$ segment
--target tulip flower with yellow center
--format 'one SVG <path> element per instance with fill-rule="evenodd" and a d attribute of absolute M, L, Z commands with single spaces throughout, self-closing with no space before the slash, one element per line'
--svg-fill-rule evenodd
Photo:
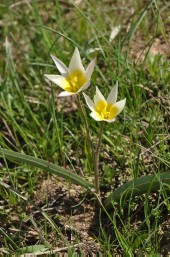
<path fill-rule="evenodd" d="M 97 86 L 96 89 L 96 93 L 94 97 L 94 103 L 84 92 L 83 94 L 85 98 L 87 104 L 91 111 L 91 115 L 95 121 L 102 121 L 111 122 L 115 121 L 115 117 L 122 111 L 125 105 L 126 101 L 126 99 L 116 102 L 117 98 L 118 90 L 118 85 L 116 84 L 114 88 L 111 91 L 106 100 L 98 88 Z"/>
<path fill-rule="evenodd" d="M 46 77 L 53 82 L 63 89 L 64 91 L 59 94 L 59 96 L 66 96 L 76 94 L 86 89 L 90 86 L 90 82 L 91 76 L 93 72 L 95 63 L 95 58 L 92 60 L 85 70 L 82 64 L 81 57 L 80 59 L 80 54 L 77 47 L 76 47 L 72 57 L 68 69 L 63 62 L 54 56 L 51 56 L 54 62 L 61 74 L 62 75 L 49 75 L 45 74 Z"/>

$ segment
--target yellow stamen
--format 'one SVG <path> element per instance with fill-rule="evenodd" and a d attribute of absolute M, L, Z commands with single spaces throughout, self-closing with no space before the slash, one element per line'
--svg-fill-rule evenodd
<path fill-rule="evenodd" d="M 96 113 L 100 119 L 104 120 L 108 120 L 112 119 L 116 116 L 118 112 L 118 108 L 113 105 L 109 104 L 106 104 L 108 103 L 102 100 L 100 100 L 96 105 L 95 112 L 96 110 Z"/>
<path fill-rule="evenodd" d="M 65 78 L 63 82 L 63 89 L 68 92 L 77 92 L 87 81 L 87 79 L 83 73 L 79 70 L 74 70 L 76 71 L 71 72 L 68 77 Z"/>

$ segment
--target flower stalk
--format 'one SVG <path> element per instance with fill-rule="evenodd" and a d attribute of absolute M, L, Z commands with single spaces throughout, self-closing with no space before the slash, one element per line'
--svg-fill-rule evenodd
<path fill-rule="evenodd" d="M 77 100 L 79 109 L 82 115 L 82 118 L 84 122 L 86 130 L 87 138 L 87 139 L 89 143 L 92 154 L 93 161 L 94 177 L 94 184 L 96 193 L 100 198 L 100 184 L 99 167 L 99 158 L 101 142 L 103 131 L 104 125 L 104 121 L 101 122 L 101 124 L 98 141 L 96 149 L 94 151 L 94 146 L 92 142 L 90 132 L 89 127 L 84 110 L 84 109 L 81 102 L 80 96 L 81 95 L 77 94 Z"/>
<path fill-rule="evenodd" d="M 81 102 L 80 96 L 81 95 L 77 94 L 77 100 L 78 106 L 82 116 L 82 118 L 84 122 L 86 130 L 87 138 L 89 143 L 92 150 L 93 153 L 93 147 L 91 137 L 88 123 L 86 117 L 84 110 L 84 109 Z"/>
<path fill-rule="evenodd" d="M 96 150 L 94 154 L 94 181 L 96 193 L 100 198 L 100 183 L 99 179 L 100 181 L 99 170 L 99 158 L 101 142 L 103 131 L 104 125 L 104 121 L 102 121 L 99 134 L 99 138 Z"/>

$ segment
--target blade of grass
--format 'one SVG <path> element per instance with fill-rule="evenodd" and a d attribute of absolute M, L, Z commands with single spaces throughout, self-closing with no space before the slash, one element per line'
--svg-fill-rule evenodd
<path fill-rule="evenodd" d="M 13 246 L 14 247 L 19 250 L 19 246 L 18 248 L 17 244 L 15 244 L 15 243 L 7 233 L 0 227 L 0 232 L 4 237 L 5 238 L 6 238 L 10 241 Z"/>
<path fill-rule="evenodd" d="M 145 16 L 147 13 L 149 9 L 155 0 L 152 0 L 151 2 L 150 0 L 148 4 L 140 15 L 135 23 L 131 25 L 130 29 L 129 30 L 126 34 L 121 44 L 121 49 L 122 49 L 126 41 L 128 40 L 130 41 L 134 34 L 137 29 Z"/>
<path fill-rule="evenodd" d="M 15 152 L 5 149 L 1 148 L 0 151 L 0 156 L 4 156 L 7 158 L 14 160 L 18 162 L 25 163 L 42 169 L 47 172 L 52 173 L 60 177 L 64 178 L 69 181 L 73 183 L 77 184 L 87 189 L 92 188 L 93 188 L 93 185 L 81 177 L 63 168 L 56 165 L 40 159 L 27 155 Z"/>
<path fill-rule="evenodd" d="M 27 198 L 22 195 L 23 194 L 18 193 L 15 189 L 4 182 L 0 181 L 0 185 L 11 191 L 11 192 L 15 194 L 24 200 L 27 201 Z"/>

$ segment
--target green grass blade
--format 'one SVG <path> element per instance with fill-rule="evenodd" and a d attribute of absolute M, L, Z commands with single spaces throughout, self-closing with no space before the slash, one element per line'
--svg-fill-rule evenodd
<path fill-rule="evenodd" d="M 93 185 L 81 177 L 63 168 L 51 163 L 47 161 L 42 160 L 31 156 L 19 153 L 5 149 L 1 148 L 0 151 L 0 156 L 5 156 L 6 158 L 14 160 L 21 163 L 25 163 L 31 165 L 35 167 L 41 168 L 42 170 L 47 172 L 52 173 L 67 180 L 71 182 L 79 185 L 87 189 L 89 188 L 93 188 Z"/>
<path fill-rule="evenodd" d="M 106 209 L 111 209 L 112 207 L 112 201 L 118 202 L 121 198 L 123 196 L 127 197 L 126 198 L 130 197 L 134 197 L 148 192 L 153 192 L 159 190 L 160 188 L 161 183 L 170 185 L 170 172 L 166 172 L 168 173 L 163 173 L 161 174 L 144 176 L 133 180 L 128 182 L 124 184 L 118 188 L 108 196 L 104 202 L 104 205 Z"/>
<path fill-rule="evenodd" d="M 127 39 L 128 40 L 130 41 L 130 40 L 133 36 L 135 32 L 139 26 L 143 19 L 147 13 L 152 4 L 153 4 L 154 0 L 151 0 L 140 15 L 135 23 L 131 25 L 130 29 L 129 30 L 126 34 L 121 44 L 121 49 L 122 49 Z"/>
<path fill-rule="evenodd" d="M 4 237 L 5 238 L 9 240 L 13 246 L 14 247 L 17 249 L 18 249 L 20 248 L 16 245 L 18 244 L 15 244 L 15 243 L 11 238 L 4 230 L 4 229 L 0 227 L 0 235 L 1 233 Z"/>
<path fill-rule="evenodd" d="M 37 245 L 32 245 L 21 248 L 20 249 L 21 252 L 24 253 L 30 253 L 43 254 L 43 252 L 44 252 L 49 249 L 44 245 L 40 244 Z"/>
<path fill-rule="evenodd" d="M 10 191 L 11 192 L 18 196 L 24 200 L 27 201 L 27 198 L 22 195 L 23 194 L 18 193 L 15 189 L 4 182 L 0 181 L 0 185 L 4 187 Z"/>

